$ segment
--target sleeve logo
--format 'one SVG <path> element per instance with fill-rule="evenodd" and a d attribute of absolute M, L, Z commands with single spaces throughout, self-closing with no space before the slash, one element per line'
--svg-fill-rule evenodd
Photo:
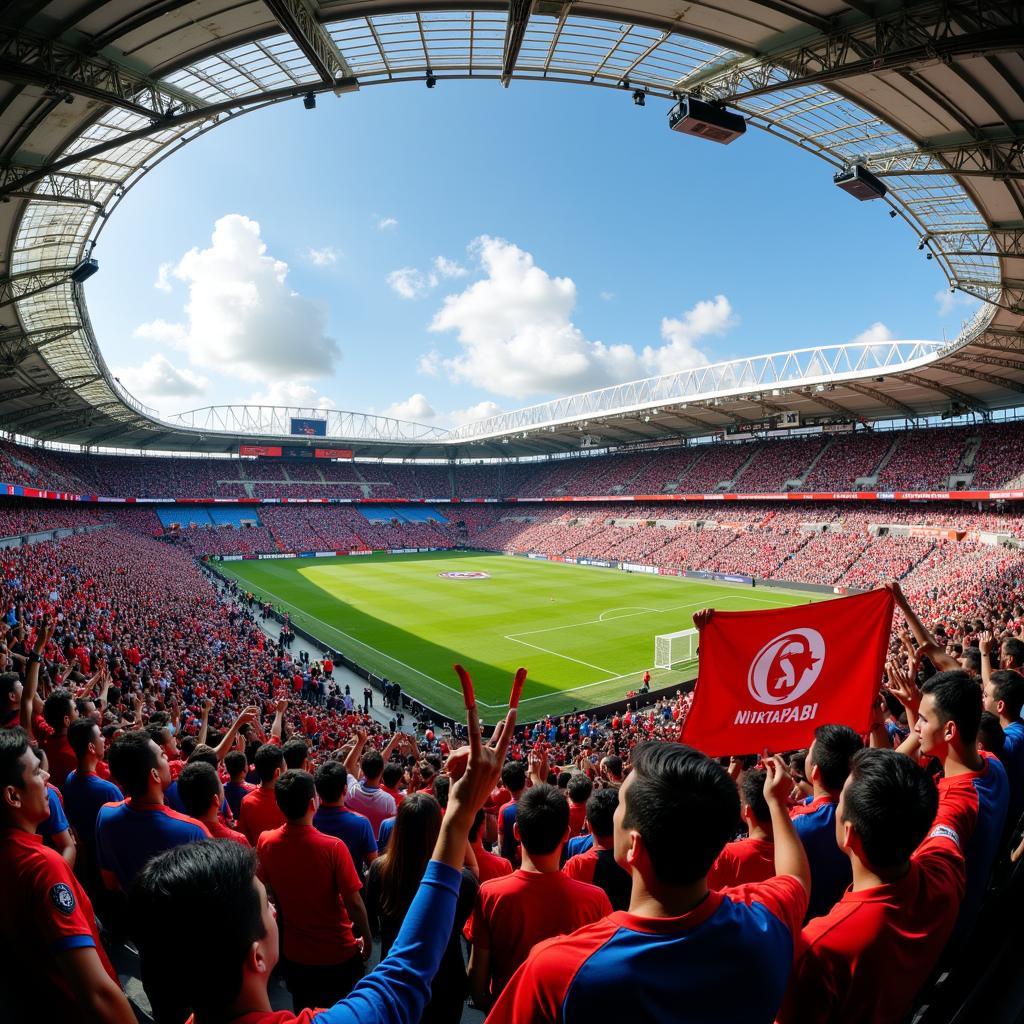
<path fill-rule="evenodd" d="M 75 897 L 70 887 L 64 883 L 57 883 L 51 887 L 49 894 L 51 902 L 57 911 L 67 916 L 71 915 L 76 909 L 76 902 Z"/>
<path fill-rule="evenodd" d="M 947 838 L 954 842 L 959 849 L 961 845 L 959 834 L 953 829 L 944 825 L 940 825 L 935 827 L 929 835 L 929 838 L 942 837 Z"/>

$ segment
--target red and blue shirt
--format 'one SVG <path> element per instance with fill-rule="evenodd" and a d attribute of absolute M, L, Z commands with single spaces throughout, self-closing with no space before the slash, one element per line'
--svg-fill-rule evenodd
<path fill-rule="evenodd" d="M 121 889 L 127 891 L 131 883 L 148 861 L 158 854 L 172 848 L 209 838 L 209 832 L 201 822 L 173 810 L 161 804 L 146 804 L 127 799 L 123 802 L 104 805 L 99 812 L 96 824 L 96 855 L 99 868 L 114 875 Z"/>
<path fill-rule="evenodd" d="M 811 871 L 811 889 L 807 913 L 809 919 L 828 913 L 852 881 L 852 870 L 848 856 L 838 846 L 835 830 L 836 801 L 826 794 L 800 804 L 791 811 L 793 825 L 804 846 Z"/>
<path fill-rule="evenodd" d="M 647 918 L 619 911 L 572 933 L 538 944 L 498 998 L 487 1024 L 572 1024 L 602 1020 L 618 1020 L 649 1024 L 684 1019 L 690 1024 L 771 1024 L 782 1000 L 808 898 L 802 884 L 790 875 L 723 892 L 712 892 L 691 912 L 674 918 Z"/>

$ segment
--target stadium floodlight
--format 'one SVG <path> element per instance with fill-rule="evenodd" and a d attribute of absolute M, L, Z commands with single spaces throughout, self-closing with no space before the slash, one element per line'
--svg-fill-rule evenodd
<path fill-rule="evenodd" d="M 889 217 L 892 218 L 896 218 L 898 214 L 896 210 L 894 209 L 890 209 L 889 213 Z"/>
<path fill-rule="evenodd" d="M 654 662 L 655 668 L 670 669 L 676 666 L 691 663 L 697 660 L 699 644 L 699 633 L 697 629 L 691 628 L 686 630 L 656 636 Z"/>
<path fill-rule="evenodd" d="M 645 91 L 638 89 L 633 92 L 633 104 L 640 107 L 645 107 Z"/>
<path fill-rule="evenodd" d="M 98 270 L 98 261 L 90 257 L 83 260 L 77 265 L 73 269 L 70 276 L 72 281 L 77 284 L 81 284 L 95 274 Z"/>
<path fill-rule="evenodd" d="M 314 92 L 309 92 L 304 96 L 303 101 L 304 108 L 307 110 L 313 110 L 316 106 L 316 96 Z"/>
<path fill-rule="evenodd" d="M 437 80 L 436 78 L 430 69 L 428 69 L 425 80 L 426 87 L 429 89 L 433 89 L 437 85 Z"/>
<path fill-rule="evenodd" d="M 669 113 L 669 128 L 681 133 L 699 137 L 722 144 L 728 144 L 746 132 L 746 122 L 742 116 L 690 96 L 685 96 L 679 100 Z"/>
<path fill-rule="evenodd" d="M 886 195 L 888 190 L 884 183 L 870 171 L 861 164 L 856 164 L 838 172 L 833 176 L 833 180 L 837 187 L 842 189 L 861 201 L 866 201 L 882 198 Z"/>

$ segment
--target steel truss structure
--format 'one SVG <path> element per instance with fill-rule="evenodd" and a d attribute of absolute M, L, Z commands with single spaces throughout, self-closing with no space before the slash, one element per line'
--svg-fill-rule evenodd
<path fill-rule="evenodd" d="M 668 16 L 644 0 L 610 18 L 583 6 L 544 0 L 448 10 L 417 6 L 396 12 L 333 0 L 272 0 L 234 7 L 240 28 L 212 45 L 183 22 L 180 31 L 194 40 L 161 58 L 156 42 L 147 64 L 145 46 L 128 45 L 161 13 L 135 3 L 102 31 L 90 24 L 87 43 L 69 2 L 64 32 L 0 25 L 0 79 L 32 92 L 34 107 L 0 151 L 0 199 L 18 204 L 0 282 L 0 313 L 14 309 L 17 322 L 0 321 L 0 356 L 12 377 L 0 426 L 14 423 L 37 436 L 158 446 L 200 446 L 213 434 L 280 436 L 289 409 L 209 407 L 163 421 L 127 393 L 105 367 L 72 269 L 88 254 L 126 193 L 152 168 L 197 137 L 241 113 L 305 95 L 349 92 L 374 84 L 450 78 L 491 79 L 507 86 L 518 78 L 584 84 L 671 101 L 686 91 L 737 108 L 752 124 L 821 158 L 835 169 L 861 163 L 885 179 L 891 210 L 911 227 L 954 289 L 983 300 L 979 314 L 953 343 L 902 342 L 878 346 L 828 346 L 718 364 L 533 406 L 450 431 L 355 413 L 330 413 L 331 437 L 454 446 L 602 416 L 659 415 L 662 404 L 675 407 L 664 429 L 692 433 L 745 422 L 788 407 L 795 389 L 807 406 L 839 416 L 925 415 L 938 397 L 980 411 L 1019 392 L 1012 367 L 982 362 L 975 343 L 989 327 L 1017 332 L 1024 309 L 1024 117 L 1002 95 L 1024 96 L 1024 71 L 1012 64 L 1024 49 L 1024 7 L 1008 0 L 930 0 L 873 18 L 862 3 L 833 14 L 834 4 L 810 0 L 803 6 L 753 1 L 749 21 L 697 11 Z M 944 71 L 991 114 L 981 124 L 928 77 Z M 61 115 L 80 126 L 53 145 L 29 144 Z M 71 391 L 79 401 L 63 425 L 52 406 L 54 395 Z M 974 81 L 978 61 L 985 62 L 1008 93 Z M 211 0 L 191 0 L 212 26 L 223 11 Z M 903 97 L 891 84 L 917 91 L 894 117 L 881 108 Z M 970 393 L 970 381 L 997 387 L 989 399 Z M 926 102 L 928 130 L 909 130 Z M 36 405 L 22 401 L 45 375 Z M 844 382 L 844 395 L 825 394 L 829 383 Z M 624 427 L 618 439 L 646 432 Z M 770 23 L 772 43 L 760 46 Z M 521 445 L 518 453 L 548 450 Z"/>

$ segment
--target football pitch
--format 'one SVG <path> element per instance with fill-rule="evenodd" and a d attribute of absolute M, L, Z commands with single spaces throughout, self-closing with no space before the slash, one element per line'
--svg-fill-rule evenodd
<path fill-rule="evenodd" d="M 472 673 L 483 720 L 491 724 L 503 715 L 514 670 L 522 664 L 529 670 L 519 717 L 525 721 L 608 703 L 639 687 L 644 670 L 650 670 L 652 690 L 695 677 L 696 663 L 677 665 L 671 670 L 653 668 L 655 635 L 692 628 L 692 614 L 702 607 L 739 610 L 802 604 L 820 596 L 534 560 L 470 552 L 247 561 L 215 563 L 217 570 L 291 615 L 292 620 L 314 636 L 375 673 L 400 682 L 406 692 L 445 715 L 462 717 L 461 691 L 451 665 L 460 661 Z M 471 573 L 464 578 L 451 578 L 444 573 Z"/>

